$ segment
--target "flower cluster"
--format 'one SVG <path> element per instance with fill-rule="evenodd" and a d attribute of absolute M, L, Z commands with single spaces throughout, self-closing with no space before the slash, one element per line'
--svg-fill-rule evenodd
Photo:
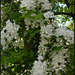
<path fill-rule="evenodd" d="M 21 39 L 20 41 L 20 38 L 17 32 L 19 28 L 19 25 L 16 25 L 15 22 L 13 23 L 10 22 L 10 20 L 7 20 L 6 23 L 6 25 L 1 32 L 1 44 L 3 47 L 3 49 L 7 49 L 9 44 L 12 43 L 14 47 L 18 47 L 17 46 L 21 47 L 22 41 Z M 16 41 L 13 41 L 14 40 Z"/>
<path fill-rule="evenodd" d="M 52 58 L 51 64 L 52 68 L 51 67 L 52 71 L 55 71 L 57 75 L 60 71 L 61 70 L 65 72 L 66 72 L 66 65 L 65 64 L 69 61 L 64 59 L 68 59 L 69 58 L 69 54 L 68 49 L 63 49 L 63 48 L 59 51 L 55 51 L 52 53 L 50 58 Z"/>
<path fill-rule="evenodd" d="M 36 11 L 37 7 L 40 9 L 40 13 L 41 12 L 45 10 L 51 10 L 52 9 L 51 2 L 50 4 L 49 0 L 21 0 L 20 8 L 21 7 L 27 7 L 27 10 L 25 11 L 20 10 L 19 12 L 22 13 L 23 17 L 28 11 L 28 10 L 32 10 Z M 45 20 L 42 19 L 41 17 L 41 20 L 34 19 L 34 20 L 30 18 L 29 17 L 24 19 L 26 30 L 29 30 L 29 28 L 38 28 L 40 26 L 44 25 L 44 23 L 46 19 L 47 22 L 50 18 L 55 18 L 54 14 L 52 13 L 54 12 L 48 11 L 47 13 L 43 13 L 43 14 L 45 18 Z M 31 16 L 36 16 L 36 14 L 31 14 Z M 57 20 L 55 20 L 54 23 L 57 23 L 55 21 Z M 40 16 L 39 14 L 38 16 Z"/>
<path fill-rule="evenodd" d="M 53 25 L 49 25 L 45 26 L 46 25 L 42 26 L 41 27 L 41 37 L 44 37 L 48 39 L 53 35 L 53 31 L 54 27 L 51 26 Z"/>
<path fill-rule="evenodd" d="M 43 62 L 39 60 L 37 61 L 36 62 L 35 60 L 34 65 L 31 71 L 31 75 L 47 75 L 48 74 L 47 69 L 47 62 L 45 61 Z"/>
<path fill-rule="evenodd" d="M 20 7 L 27 7 L 27 9 L 32 10 L 34 10 L 36 7 L 36 0 L 21 0 L 21 4 Z"/>
<path fill-rule="evenodd" d="M 34 20 L 30 18 L 25 18 L 27 19 L 24 19 L 26 30 L 29 30 L 29 28 L 38 28 L 38 27 L 43 25 L 44 24 L 43 20 L 36 20 L 38 19 Z"/>
<path fill-rule="evenodd" d="M 70 55 L 69 56 L 68 48 L 64 48 L 67 46 L 67 43 L 72 44 L 73 44 L 74 38 L 74 32 L 70 30 L 65 29 L 67 28 L 61 27 L 57 27 L 55 23 L 56 21 L 57 20 L 53 19 L 51 23 L 48 21 L 50 18 L 53 18 L 55 17 L 52 12 L 50 15 L 49 11 L 46 13 L 44 13 L 45 18 L 48 24 L 46 25 L 39 26 L 41 27 L 40 32 L 41 38 L 39 44 L 40 44 L 38 48 L 38 61 L 35 61 L 34 63 L 34 67 L 33 65 L 31 73 L 34 75 L 36 75 L 41 74 L 42 75 L 41 73 L 42 70 L 43 70 L 44 72 L 42 72 L 46 75 L 52 75 L 52 73 L 56 74 L 61 75 L 60 70 L 64 71 L 66 74 L 66 65 L 65 64 L 70 61 L 68 60 L 64 60 L 67 59 L 68 59 Z M 59 49 L 61 50 L 51 52 L 49 56 L 50 59 L 46 60 L 43 59 L 45 59 L 46 52 L 48 51 L 52 51 L 52 48 L 56 47 L 60 47 L 61 46 L 63 47 Z M 43 62 L 46 61 L 47 62 L 46 65 L 47 66 L 46 70 L 44 71 L 45 68 L 41 69 L 40 71 L 36 66 L 39 62 L 41 63 L 37 66 L 40 67 L 41 66 L 42 67 L 43 66 Z M 50 44 L 52 41 L 51 42 L 52 36 L 56 36 L 57 37 L 55 41 L 54 40 L 54 45 L 53 43 L 52 47 L 48 48 L 50 47 L 46 46 L 46 44 Z M 48 60 L 53 59 L 50 61 Z M 42 63 L 42 66 L 40 64 Z M 66 42 L 66 46 L 65 44 Z M 35 63 L 36 62 L 38 63 Z"/>
<path fill-rule="evenodd" d="M 68 30 L 64 27 L 60 27 L 55 30 L 55 34 L 57 37 L 62 36 L 63 36 L 66 41 L 66 45 L 73 44 L 74 42 L 74 32 L 70 30 Z"/>
<path fill-rule="evenodd" d="M 14 0 L 15 3 L 19 2 L 21 0 Z"/>
<path fill-rule="evenodd" d="M 55 21 L 55 19 L 53 20 L 52 23 L 49 23 L 49 21 L 47 21 L 47 20 L 49 20 L 50 16 L 45 16 L 46 13 L 44 13 L 44 15 L 48 24 L 47 25 L 44 24 L 44 25 L 40 26 L 42 28 L 40 29 L 40 35 L 41 35 L 41 38 L 39 43 L 40 45 L 38 47 L 39 50 L 38 50 L 38 61 L 36 61 L 34 62 L 34 65 L 31 72 L 32 72 L 32 74 L 38 75 L 39 72 L 40 75 L 48 75 L 48 74 L 51 75 L 51 72 L 50 71 L 51 71 L 50 67 L 48 67 L 48 64 L 50 64 L 50 62 L 48 62 L 48 60 L 46 60 L 44 61 L 45 55 L 46 55 L 46 53 L 49 50 L 50 50 L 49 47 L 45 46 L 45 44 L 49 44 L 50 43 L 51 36 L 54 34 L 54 30 L 56 26 L 53 25 L 53 21 Z M 47 67 L 42 69 L 43 63 L 45 64 L 44 62 L 46 62 L 46 65 Z M 52 13 L 51 14 L 49 13 L 50 11 L 49 10 L 47 14 L 49 14 L 54 17 L 54 15 Z M 40 64 L 37 66 L 41 68 L 41 70 L 40 70 L 36 66 L 40 62 Z M 41 71 L 36 73 L 37 70 L 37 68 L 38 70 Z M 45 71 L 41 74 L 41 72 L 42 70 Z M 37 62 L 36 64 L 35 62 Z M 40 65 L 42 63 L 42 65 Z M 45 69 L 45 70 L 43 70 L 43 69 Z M 41 66 L 41 67 L 40 66 Z"/>
<path fill-rule="evenodd" d="M 41 10 L 47 10 L 52 9 L 51 2 L 50 4 L 49 0 L 37 0 L 37 5 L 40 6 L 41 6 Z"/>
<path fill-rule="evenodd" d="M 49 47 L 45 46 L 45 44 L 49 44 L 51 42 L 49 42 L 51 37 L 53 34 L 54 26 L 53 28 L 51 24 L 49 25 L 44 26 L 46 25 L 42 26 L 41 27 L 40 33 L 41 35 L 41 40 L 40 38 L 41 42 L 38 44 L 40 44 L 38 48 L 39 49 L 38 52 L 39 53 L 42 55 L 43 53 L 43 57 L 45 55 L 48 48 Z"/>
<path fill-rule="evenodd" d="M 52 9 L 51 2 L 50 4 L 48 0 L 21 0 L 21 4 L 20 7 L 27 7 L 28 10 L 35 10 L 36 7 L 39 6 L 41 7 L 41 10 L 45 10 Z"/>
<path fill-rule="evenodd" d="M 50 11 L 46 12 L 44 14 L 46 21 L 47 21 L 51 18 L 55 18 L 54 13 Z"/>

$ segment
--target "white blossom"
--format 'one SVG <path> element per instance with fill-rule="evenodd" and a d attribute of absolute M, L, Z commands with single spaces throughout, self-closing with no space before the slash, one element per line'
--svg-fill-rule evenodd
<path fill-rule="evenodd" d="M 72 44 L 74 43 L 74 32 L 70 30 L 67 30 L 66 27 L 60 27 L 55 30 L 55 34 L 57 37 L 62 36 L 63 36 L 65 40 L 67 40 L 68 45 L 69 43 Z"/>
<path fill-rule="evenodd" d="M 23 44 L 22 40 L 20 40 L 20 38 L 17 32 L 19 28 L 19 25 L 16 25 L 15 22 L 13 23 L 10 22 L 10 20 L 8 20 L 6 21 L 6 26 L 3 28 L 3 30 L 1 31 L 1 44 L 3 46 L 3 49 L 7 49 L 9 44 L 12 43 L 13 46 L 16 46 L 16 47 L 19 46 L 20 47 Z M 13 39 L 18 40 L 19 42 L 12 41 Z M 15 43 L 16 43 L 16 44 Z M 15 44 L 15 45 L 14 45 Z M 20 45 L 19 44 L 20 44 Z"/>
<path fill-rule="evenodd" d="M 47 62 L 45 61 L 43 62 L 39 60 L 40 61 L 36 61 L 34 62 L 34 66 L 33 66 L 31 71 L 31 75 L 47 75 L 48 74 L 47 69 Z"/>
<path fill-rule="evenodd" d="M 41 36 L 42 37 L 49 38 L 53 35 L 53 31 L 54 27 L 51 26 L 53 25 L 46 25 L 48 26 L 43 25 L 45 26 L 41 26 L 41 34 L 40 32 Z"/>
<path fill-rule="evenodd" d="M 51 3 L 49 3 L 49 0 L 38 0 L 37 3 L 38 7 L 41 3 L 41 10 L 47 10 L 52 9 Z"/>
<path fill-rule="evenodd" d="M 34 10 L 36 7 L 36 0 L 21 0 L 20 8 L 21 7 L 27 7 L 27 9 L 32 10 Z"/>
<path fill-rule="evenodd" d="M 61 50 L 56 52 L 56 51 L 53 53 L 51 53 L 51 59 L 52 57 L 51 65 L 53 66 L 52 69 L 55 70 L 56 74 L 61 70 L 65 72 L 66 72 L 65 66 L 66 67 L 65 63 L 67 63 L 67 60 L 66 62 L 65 58 L 69 58 L 69 54 L 67 54 L 68 49 L 61 49 Z M 57 54 L 57 52 L 58 52 L 58 53 Z M 64 54 L 65 54 L 65 55 L 64 56 Z"/>
<path fill-rule="evenodd" d="M 49 19 L 50 18 L 55 18 L 54 13 L 50 11 L 47 12 L 43 14 L 47 22 Z"/>

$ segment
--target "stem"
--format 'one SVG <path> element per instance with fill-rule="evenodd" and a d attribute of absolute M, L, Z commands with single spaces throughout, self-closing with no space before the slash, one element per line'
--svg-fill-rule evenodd
<path fill-rule="evenodd" d="M 54 12 L 55 15 L 67 15 L 73 17 L 74 17 L 74 14 L 73 13 L 69 13 L 61 12 Z"/>

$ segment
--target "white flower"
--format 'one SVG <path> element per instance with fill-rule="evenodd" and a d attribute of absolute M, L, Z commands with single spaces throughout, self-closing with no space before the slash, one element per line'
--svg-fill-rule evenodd
<path fill-rule="evenodd" d="M 39 55 L 38 56 L 38 60 L 43 60 L 43 57 Z"/>
<path fill-rule="evenodd" d="M 41 3 L 41 10 L 47 10 L 52 9 L 51 2 L 50 4 L 48 0 L 39 0 L 37 1 L 37 5 L 38 7 Z"/>
<path fill-rule="evenodd" d="M 25 24 L 27 25 L 31 25 L 31 20 L 29 18 L 25 18 L 27 19 L 24 19 Z"/>
<path fill-rule="evenodd" d="M 52 59 L 51 64 L 53 66 L 53 70 L 55 70 L 57 74 L 60 70 L 61 70 L 65 72 L 66 71 L 65 69 L 66 65 L 64 64 L 68 62 L 64 59 L 67 58 L 67 52 L 66 54 L 67 50 L 68 49 L 60 49 L 62 50 L 58 51 L 58 54 L 56 54 L 57 52 L 52 53 L 51 55 Z M 66 55 L 64 55 L 65 52 Z M 69 58 L 69 55 L 68 56 Z"/>
<path fill-rule="evenodd" d="M 20 1 L 22 0 L 14 0 L 15 4 L 16 3 Z"/>
<path fill-rule="evenodd" d="M 64 39 L 67 40 L 66 44 L 70 44 L 68 43 L 73 44 L 74 42 L 74 32 L 70 30 L 67 30 L 66 27 L 60 27 L 55 30 L 55 34 L 57 37 L 62 36 L 64 36 Z"/>
<path fill-rule="evenodd" d="M 40 61 L 36 61 L 34 62 L 34 66 L 33 66 L 31 71 L 31 75 L 45 75 L 49 74 L 45 71 L 47 71 L 47 62 L 46 61 L 42 62 L 39 60 Z"/>
<path fill-rule="evenodd" d="M 53 29 L 55 29 L 51 26 L 53 25 L 49 25 L 45 26 L 46 25 L 42 26 L 41 27 L 41 33 L 40 33 L 42 38 L 43 37 L 44 37 L 49 39 L 53 34 Z"/>
<path fill-rule="evenodd" d="M 21 7 L 27 7 L 27 9 L 32 10 L 34 10 L 36 7 L 36 0 L 21 0 L 20 8 Z"/>
<path fill-rule="evenodd" d="M 18 45 L 19 47 L 23 44 L 21 40 L 18 39 L 20 39 L 18 33 L 17 32 L 19 28 L 19 26 L 14 23 L 16 22 L 12 23 L 9 21 L 11 20 L 7 20 L 6 23 L 6 25 L 1 32 L 1 44 L 3 47 L 3 49 L 7 49 L 9 44 L 12 43 L 12 45 L 17 47 Z M 12 41 L 13 39 L 18 40 L 18 42 Z M 20 43 L 19 45 L 19 41 L 21 41 Z M 13 44 L 16 43 L 15 45 Z"/>
<path fill-rule="evenodd" d="M 52 9 L 52 7 L 50 3 L 48 2 L 43 4 L 42 5 L 41 10 L 47 10 Z"/>
<path fill-rule="evenodd" d="M 47 12 L 43 14 L 47 22 L 49 19 L 50 18 L 55 18 L 54 13 L 50 11 Z"/>

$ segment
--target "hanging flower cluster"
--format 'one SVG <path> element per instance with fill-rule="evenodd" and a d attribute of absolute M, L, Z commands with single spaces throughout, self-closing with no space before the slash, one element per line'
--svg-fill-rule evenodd
<path fill-rule="evenodd" d="M 19 27 L 19 25 L 16 25 L 15 22 L 13 23 L 10 22 L 10 20 L 7 20 L 6 23 L 6 25 L 1 32 L 1 44 L 3 47 L 3 49 L 8 49 L 8 46 L 11 42 L 15 49 L 17 46 L 21 48 L 21 46 L 23 43 L 23 42 L 20 38 L 18 32 L 17 34 Z"/>
<path fill-rule="evenodd" d="M 52 8 L 51 3 L 47 0 L 43 1 L 45 0 L 21 0 L 20 8 L 21 7 L 27 7 L 27 10 L 32 10 L 36 11 L 37 9 L 41 10 L 38 12 L 42 13 L 40 12 L 46 10 L 51 10 Z M 26 29 L 29 30 L 29 28 L 38 28 L 40 26 L 44 25 L 44 22 L 49 20 L 47 19 L 52 16 L 50 16 L 51 14 L 54 15 L 53 12 L 50 11 L 46 13 L 43 13 L 46 18 L 46 20 L 44 20 L 41 18 L 40 20 L 36 19 L 34 19 L 27 17 L 24 19 Z M 23 15 L 24 17 L 25 13 L 26 15 L 28 11 L 21 11 L 20 9 L 19 13 L 20 11 Z M 37 16 L 37 14 L 36 13 L 33 13 L 29 16 L 35 17 L 33 16 Z M 40 14 L 39 16 L 41 16 Z M 54 16 L 53 15 L 53 17 L 54 17 Z"/>
<path fill-rule="evenodd" d="M 66 41 L 66 45 L 73 44 L 74 42 L 74 32 L 70 30 L 65 29 L 67 28 L 61 27 L 59 28 L 57 28 L 55 32 L 55 34 L 57 37 L 62 36 L 64 36 L 64 38 Z"/>

